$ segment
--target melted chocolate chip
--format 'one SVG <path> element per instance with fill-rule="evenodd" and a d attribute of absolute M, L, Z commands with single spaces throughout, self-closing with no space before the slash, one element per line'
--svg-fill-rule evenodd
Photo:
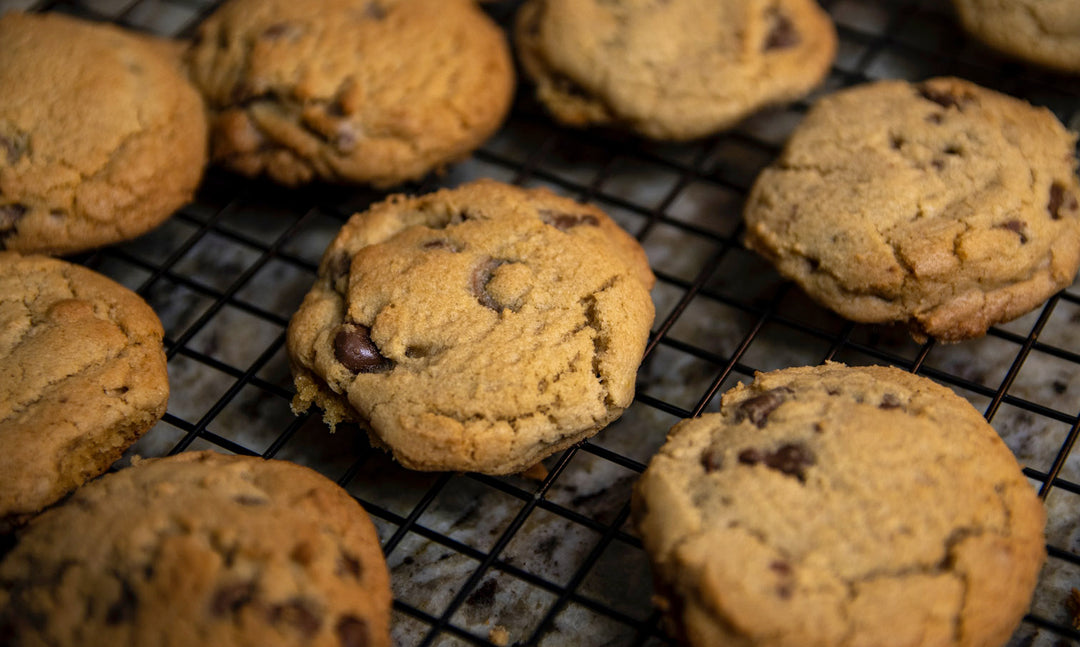
<path fill-rule="evenodd" d="M 269 621 L 274 624 L 284 624 L 292 627 L 304 636 L 309 638 L 317 633 L 321 625 L 322 619 L 312 609 L 312 604 L 302 599 L 296 598 L 270 608 L 268 615 Z"/>
<path fill-rule="evenodd" d="M 565 231 L 571 228 L 582 225 L 595 226 L 599 226 L 599 220 L 594 216 L 590 214 L 576 214 L 561 212 L 545 209 L 540 209 L 539 213 L 543 222 L 556 228 L 561 231 Z"/>
<path fill-rule="evenodd" d="M 341 647 L 367 647 L 369 644 L 369 632 L 367 624 L 364 620 L 351 616 L 347 616 L 340 619 L 335 628 Z"/>
<path fill-rule="evenodd" d="M 106 612 L 105 621 L 107 625 L 115 625 L 132 621 L 135 616 L 138 603 L 138 599 L 128 580 L 120 578 L 119 580 L 121 587 L 120 597 L 112 603 Z"/>
<path fill-rule="evenodd" d="M 792 443 L 786 443 L 773 452 L 765 452 L 752 448 L 741 451 L 738 456 L 738 460 L 743 464 L 752 465 L 763 463 L 769 468 L 797 478 L 801 481 L 805 481 L 805 469 L 815 464 L 815 459 L 812 453 L 804 445 Z"/>
<path fill-rule="evenodd" d="M 211 611 L 214 616 L 221 616 L 236 612 L 253 601 L 256 590 L 255 582 L 246 582 L 221 586 L 216 592 L 211 601 Z"/>
<path fill-rule="evenodd" d="M 1062 216 L 1061 211 L 1063 207 L 1068 211 L 1075 211 L 1078 205 L 1077 198 L 1062 185 L 1055 181 L 1050 188 L 1050 195 L 1047 209 L 1052 219 L 1059 220 Z M 0 219 L 0 228 L 2 228 L 2 219 Z"/>
<path fill-rule="evenodd" d="M 880 409 L 887 410 L 902 408 L 902 401 L 895 395 L 891 393 L 885 393 L 882 397 L 882 399 L 878 406 Z"/>
<path fill-rule="evenodd" d="M 345 552 L 342 552 L 337 562 L 336 571 L 337 575 L 342 576 L 348 575 L 358 580 L 362 579 L 363 571 L 363 567 L 360 560 Z"/>
<path fill-rule="evenodd" d="M 722 465 L 722 453 L 711 447 L 704 451 L 701 456 L 701 464 L 707 474 L 721 469 Z"/>
<path fill-rule="evenodd" d="M 349 324 L 344 324 L 334 338 L 335 358 L 353 373 L 374 373 L 387 372 L 393 368 L 394 363 L 380 354 L 379 350 L 370 337 L 370 329 L 364 326 Z"/>
<path fill-rule="evenodd" d="M 774 11 L 770 15 L 771 23 L 771 27 L 765 41 L 764 46 L 765 51 L 788 49 L 798 45 L 800 41 L 800 36 L 791 21 L 784 15 L 778 12 Z"/>
<path fill-rule="evenodd" d="M 473 294 L 481 305 L 497 312 L 502 310 L 501 306 L 487 290 L 488 283 L 492 280 L 495 270 L 507 261 L 489 258 L 489 259 L 477 266 L 472 275 L 471 284 L 471 289 Z"/>
<path fill-rule="evenodd" d="M 996 226 L 997 228 L 1006 229 L 1016 233 L 1019 235 L 1020 243 L 1024 244 L 1029 241 L 1026 232 L 1026 223 L 1020 220 L 1014 219 Z"/>
<path fill-rule="evenodd" d="M 780 387 L 751 398 L 739 404 L 736 410 L 736 423 L 748 419 L 759 428 L 764 427 L 770 414 L 785 401 L 792 391 L 785 387 Z"/>

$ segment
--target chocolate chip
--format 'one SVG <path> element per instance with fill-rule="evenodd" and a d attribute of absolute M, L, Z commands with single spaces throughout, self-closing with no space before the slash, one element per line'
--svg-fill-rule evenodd
<path fill-rule="evenodd" d="M 722 455 L 720 451 L 710 447 L 701 454 L 701 463 L 707 474 L 721 469 L 722 465 Z"/>
<path fill-rule="evenodd" d="M 267 504 L 269 502 L 264 498 L 259 497 L 252 495 L 238 495 L 233 498 L 235 502 L 245 506 L 258 506 Z"/>
<path fill-rule="evenodd" d="M 792 443 L 786 443 L 773 452 L 765 452 L 752 448 L 741 451 L 738 456 L 740 463 L 751 465 L 763 463 L 771 469 L 777 470 L 787 475 L 794 476 L 801 481 L 805 481 L 805 469 L 815 464 L 814 456 L 804 445 Z"/>
<path fill-rule="evenodd" d="M 955 145 L 950 145 L 945 148 L 943 152 L 948 155 L 958 156 L 962 154 L 962 150 L 959 146 Z"/>
<path fill-rule="evenodd" d="M 589 100 L 591 96 L 589 92 L 582 86 L 573 80 L 566 76 L 561 74 L 551 74 L 550 78 L 557 92 L 576 98 Z"/>
<path fill-rule="evenodd" d="M 771 26 L 766 38 L 764 45 L 764 51 L 768 51 L 782 49 L 789 49 L 799 44 L 800 40 L 799 34 L 790 20 L 784 15 L 776 11 L 771 11 L 770 16 Z"/>
<path fill-rule="evenodd" d="M 471 289 L 473 294 L 481 305 L 497 312 L 501 311 L 502 307 L 487 290 L 487 285 L 492 279 L 497 268 L 506 263 L 504 260 L 493 259 L 489 258 L 476 267 L 472 274 L 471 285 Z"/>
<path fill-rule="evenodd" d="M 758 427 L 761 428 L 765 426 L 768 416 L 785 401 L 792 391 L 785 387 L 780 387 L 751 398 L 739 404 L 736 410 L 736 423 L 748 419 Z"/>
<path fill-rule="evenodd" d="M 114 602 L 110 606 L 106 612 L 105 621 L 107 625 L 115 625 L 128 622 L 134 619 L 138 603 L 138 599 L 128 580 L 118 577 L 121 588 L 120 597 Z"/>
<path fill-rule="evenodd" d="M 960 109 L 965 105 L 974 99 L 970 94 L 966 94 L 958 96 L 947 91 L 934 88 L 928 85 L 922 85 L 917 88 L 920 97 L 946 108 L 953 107 Z"/>
<path fill-rule="evenodd" d="M 581 225 L 595 226 L 599 226 L 599 220 L 594 216 L 590 214 L 576 214 L 561 212 L 545 209 L 540 209 L 539 213 L 543 222 L 556 228 L 562 231 Z"/>
<path fill-rule="evenodd" d="M 364 10 L 364 16 L 369 19 L 378 20 L 384 20 L 387 14 L 386 10 L 378 3 L 371 1 L 373 2 L 368 2 Z"/>
<path fill-rule="evenodd" d="M 1013 219 L 996 226 L 997 228 L 1006 229 L 1016 233 L 1019 235 L 1020 243 L 1024 244 L 1029 241 L 1026 235 L 1026 223 L 1017 219 Z"/>
<path fill-rule="evenodd" d="M 1063 207 L 1068 211 L 1075 211 L 1078 205 L 1077 198 L 1062 185 L 1055 181 L 1050 188 L 1050 195 L 1047 209 L 1052 219 L 1059 220 L 1062 216 L 1061 211 Z M 2 218 L 0 218 L 0 228 L 2 228 Z"/>
<path fill-rule="evenodd" d="M 364 620 L 351 616 L 345 616 L 336 624 L 336 631 L 341 647 L 367 647 L 369 644 L 369 632 L 367 624 Z"/>
<path fill-rule="evenodd" d="M 380 354 L 378 349 L 370 337 L 370 329 L 364 326 L 345 323 L 334 338 L 335 358 L 349 370 L 355 373 L 374 373 L 387 372 L 393 368 L 394 363 Z"/>
<path fill-rule="evenodd" d="M 219 588 L 215 593 L 211 602 L 211 611 L 214 616 L 221 616 L 236 612 L 253 601 L 257 587 L 254 582 L 228 584 Z"/>
<path fill-rule="evenodd" d="M 321 625 L 322 619 L 311 608 L 312 604 L 302 599 L 296 598 L 282 604 L 271 606 L 268 616 L 269 621 L 274 624 L 283 624 L 293 627 L 302 635 L 309 638 L 317 633 Z"/>
<path fill-rule="evenodd" d="M 893 135 L 890 139 L 890 145 L 893 150 L 900 150 L 906 142 L 906 140 L 903 136 L 899 135 Z"/>
<path fill-rule="evenodd" d="M 931 166 L 938 171 L 944 170 L 945 166 L 945 161 L 939 158 L 936 158 L 931 161 Z"/>
<path fill-rule="evenodd" d="M 775 560 L 769 564 L 769 569 L 781 576 L 788 576 L 792 574 L 792 568 L 787 562 L 779 560 Z"/>
<path fill-rule="evenodd" d="M 13 165 L 26 153 L 26 136 L 0 136 L 0 149 L 6 153 L 6 158 L 8 163 Z"/>
<path fill-rule="evenodd" d="M 14 228 L 18 220 L 19 220 L 28 213 L 29 209 L 27 206 L 17 203 L 0 205 L 0 231 L 5 231 Z"/>
<path fill-rule="evenodd" d="M 902 402 L 897 396 L 891 393 L 884 393 L 882 399 L 878 406 L 881 409 L 888 410 L 900 408 L 902 407 Z"/>
<path fill-rule="evenodd" d="M 345 552 L 342 552 L 337 562 L 336 573 L 340 576 L 348 575 L 358 580 L 362 580 L 363 571 L 363 567 L 360 560 Z"/>

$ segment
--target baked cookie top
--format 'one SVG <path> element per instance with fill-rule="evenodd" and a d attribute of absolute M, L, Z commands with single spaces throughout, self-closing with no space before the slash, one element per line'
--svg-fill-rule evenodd
<path fill-rule="evenodd" d="M 202 452 L 144 461 L 80 488 L 71 500 L 36 519 L 0 565 L 0 634 L 16 644 L 171 646 L 181 647 L 238 646 L 387 647 L 390 598 L 388 573 L 372 523 L 360 505 L 332 481 L 304 467 L 286 462 Z"/>
<path fill-rule="evenodd" d="M 155 313 L 140 297 L 126 288 L 86 268 L 43 256 L 23 256 L 11 251 L 0 253 L 0 476 L 0 528 L 21 521 L 108 468 L 123 452 L 164 414 L 169 394 L 162 327 Z"/>
<path fill-rule="evenodd" d="M 952 0 L 960 21 L 969 33 L 992 47 L 1011 56 L 1065 72 L 1080 73 L 1080 0 Z"/>
<path fill-rule="evenodd" d="M 786 102 L 805 95 L 824 78 L 836 53 L 836 33 L 829 16 L 812 0 L 619 0 L 531 0 L 521 7 L 516 21 L 515 44 L 525 70 L 536 84 L 537 95 L 558 121 L 574 126 L 609 125 L 628 128 L 648 137 L 665 140 L 683 140 L 703 136 L 728 127 L 766 105 Z"/>
<path fill-rule="evenodd" d="M 293 408 L 303 410 L 313 401 L 324 409 L 327 423 L 353 419 L 367 427 L 374 442 L 388 447 L 400 463 L 412 469 L 512 473 L 528 468 L 544 457 L 600 430 L 632 402 L 636 374 L 655 312 L 648 292 L 654 280 L 641 246 L 600 210 L 540 189 L 527 190 L 491 181 L 480 181 L 418 197 L 395 196 L 350 219 L 324 254 L 315 284 L 289 325 L 288 345 L 298 393 Z"/>
<path fill-rule="evenodd" d="M 851 88 L 821 99 L 796 129 L 778 160 L 760 174 L 745 205 L 746 245 L 760 253 L 817 300 L 846 318 L 861 322 L 902 322 L 918 340 L 926 336 L 952 341 L 983 335 L 990 325 L 1016 318 L 1041 304 L 1055 292 L 1071 284 L 1080 264 L 1080 186 L 1076 177 L 1075 134 L 1066 130 L 1051 112 L 956 78 L 937 78 L 913 85 L 904 81 L 882 81 Z"/>
<path fill-rule="evenodd" d="M 300 3 L 290 0 L 230 0 L 202 24 L 188 58 L 192 77 L 205 95 L 211 110 L 212 160 L 248 176 L 264 174 L 288 186 L 316 180 L 387 187 L 418 177 L 466 156 L 496 130 L 510 107 L 514 83 L 513 65 L 502 30 L 470 0 L 318 0 Z"/>
<path fill-rule="evenodd" d="M 61 255 L 133 238 L 157 226 L 192 197 L 206 164 L 206 126 L 202 100 L 182 73 L 178 53 L 172 44 L 108 25 L 86 22 L 60 14 L 26 14 L 15 12 L 0 17 L 0 182 L 0 248 Z"/>
<path fill-rule="evenodd" d="M 895 368 L 830 365 L 794 368 L 756 375 L 752 385 L 739 385 L 722 397 L 720 411 L 676 424 L 634 489 L 634 518 L 654 566 L 659 597 L 676 631 L 692 645 L 981 645 L 1004 644 L 1027 609 L 1044 556 L 1044 509 L 1004 442 L 969 403 L 946 388 Z"/>

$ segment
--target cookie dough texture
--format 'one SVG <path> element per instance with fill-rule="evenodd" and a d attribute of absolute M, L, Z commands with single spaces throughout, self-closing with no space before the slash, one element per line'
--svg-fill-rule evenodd
<path fill-rule="evenodd" d="M 528 190 L 486 180 L 417 197 L 395 196 L 350 219 L 324 254 L 315 284 L 289 325 L 288 345 L 297 391 L 293 409 L 303 410 L 315 402 L 329 424 L 351 419 L 366 427 L 374 444 L 387 446 L 402 465 L 419 470 L 458 470 L 502 474 L 522 471 L 554 452 L 591 435 L 618 417 L 632 401 L 635 379 L 654 314 L 649 292 L 654 280 L 641 246 L 600 210 L 540 189 Z"/>
<path fill-rule="evenodd" d="M 312 470 L 287 462 L 200 452 L 144 461 L 87 485 L 65 503 L 36 519 L 0 565 L 0 635 L 13 647 L 33 645 L 171 647 L 234 646 L 389 647 L 390 582 L 374 526 L 361 506 L 337 485 Z"/>
<path fill-rule="evenodd" d="M 818 301 L 846 318 L 860 322 L 906 324 L 917 340 L 930 336 L 947 342 L 980 336 L 993 324 L 1011 320 L 1039 306 L 1054 293 L 1071 284 L 1080 264 L 1080 186 L 1076 177 L 1075 134 L 1067 131 L 1050 111 L 954 78 L 937 78 L 913 85 L 903 81 L 882 81 L 845 90 L 821 99 L 796 129 L 778 160 L 760 174 L 745 205 L 746 242 Z"/>
<path fill-rule="evenodd" d="M 86 22 L 60 14 L 25 14 L 13 12 L 0 17 L 0 163 L 0 248 L 62 255 L 133 238 L 159 225 L 193 196 L 206 164 L 206 124 L 202 100 L 183 74 L 177 48 L 170 43 L 108 25 Z"/>
<path fill-rule="evenodd" d="M 1004 645 L 1026 611 L 1044 557 L 1044 508 L 999 436 L 967 401 L 929 380 L 892 368 L 830 364 L 758 374 L 751 385 L 739 385 L 723 396 L 720 411 L 677 424 L 635 488 L 632 514 L 653 564 L 658 597 L 674 633 L 691 645 L 800 646 L 962 646 Z"/>
<path fill-rule="evenodd" d="M 529 0 L 517 14 L 515 44 L 525 71 L 536 84 L 536 95 L 558 121 L 571 126 L 604 125 L 630 129 L 644 136 L 662 140 L 687 140 L 728 128 L 760 108 L 797 99 L 821 83 L 836 54 L 836 31 L 828 15 L 812 0 L 620 0 Z"/>
<path fill-rule="evenodd" d="M 952 0 L 958 16 L 963 27 L 973 36 L 994 48 L 1013 57 L 1068 73 L 1080 73 L 1080 0 Z"/>
<path fill-rule="evenodd" d="M 155 313 L 142 299 L 128 289 L 84 267 L 42 256 L 25 256 L 9 251 L 0 253 L 0 528 L 17 524 L 86 481 L 104 472 L 122 453 L 164 414 L 169 394 L 162 327 Z"/>
<path fill-rule="evenodd" d="M 201 25 L 189 58 L 192 77 L 211 107 L 212 160 L 247 176 L 266 175 L 280 183 L 296 186 L 315 180 L 387 187 L 420 177 L 468 155 L 498 128 L 509 108 L 514 88 L 513 65 L 503 31 L 470 0 L 230 0 Z"/>

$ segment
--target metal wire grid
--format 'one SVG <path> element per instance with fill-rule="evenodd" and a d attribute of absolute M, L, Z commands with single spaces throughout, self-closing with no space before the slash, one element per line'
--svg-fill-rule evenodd
<path fill-rule="evenodd" d="M 1062 292 L 1033 314 L 992 330 L 985 339 L 951 346 L 914 343 L 899 331 L 844 322 L 813 303 L 740 245 L 740 204 L 759 169 L 774 157 L 807 103 L 765 112 L 728 133 L 685 145 L 653 144 L 603 131 L 569 132 L 552 124 L 523 83 L 507 126 L 468 161 L 404 190 L 416 194 L 483 175 L 524 185 L 546 184 L 565 194 L 598 203 L 644 243 L 659 282 L 654 294 L 658 316 L 639 377 L 638 398 L 621 420 L 595 438 L 548 460 L 544 479 L 407 472 L 369 445 L 353 427 L 328 435 L 316 413 L 293 418 L 287 407 L 293 393 L 283 346 L 288 319 L 313 280 L 319 256 L 342 221 L 384 195 L 361 188 L 319 188 L 291 191 L 209 170 L 197 199 L 158 230 L 135 241 L 76 258 L 143 294 L 163 319 L 173 395 L 167 415 L 131 452 L 158 455 L 202 448 L 288 459 L 316 468 L 352 492 L 374 517 L 394 577 L 394 640 L 401 645 L 498 644 L 504 627 L 511 643 L 555 645 L 668 645 L 650 598 L 649 574 L 640 542 L 628 526 L 630 486 L 673 422 L 715 408 L 718 394 L 757 371 L 828 361 L 893 364 L 944 383 L 979 406 L 1025 464 L 1025 472 L 1049 506 L 1048 563 L 1029 613 L 1010 645 L 1056 645 L 1080 643 L 1065 602 L 1072 586 L 1080 586 L 1080 460 L 1069 455 L 1080 429 L 1080 338 L 1073 332 L 1080 317 L 1080 286 Z M 1075 128 L 1080 122 L 1080 83 L 1007 61 L 963 37 L 945 3 L 913 0 L 823 2 L 840 29 L 840 54 L 823 92 L 881 77 L 921 78 L 951 73 L 1047 106 Z M 187 34 L 218 3 L 211 0 L 94 0 L 46 2 L 0 0 L 0 9 L 58 10 L 168 35 Z M 500 23 L 508 25 L 518 2 L 484 5 Z"/>

